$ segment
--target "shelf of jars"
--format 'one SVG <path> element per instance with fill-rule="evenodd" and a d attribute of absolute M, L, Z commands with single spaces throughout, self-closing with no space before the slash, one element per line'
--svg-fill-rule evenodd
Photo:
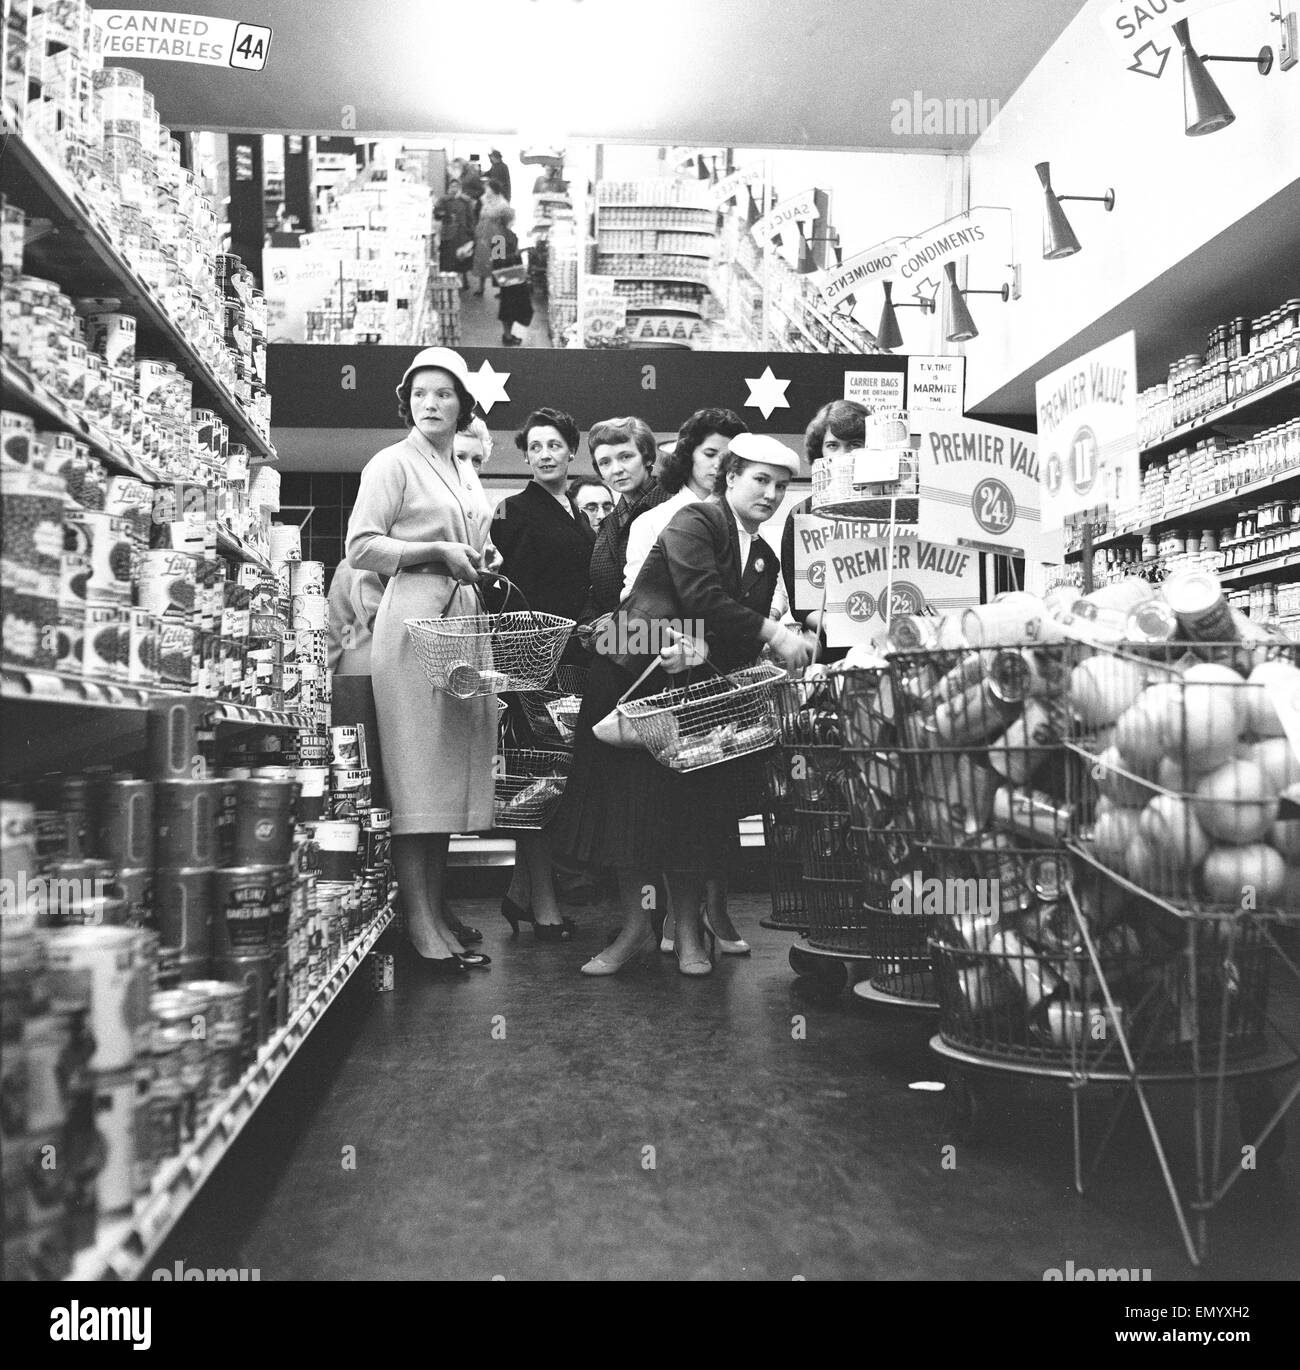
<path fill-rule="evenodd" d="M 1300 465 L 1252 481 L 1227 491 L 1165 509 L 1157 518 L 1120 526 L 1110 531 L 1094 531 L 1092 546 L 1096 550 L 1157 534 L 1161 531 L 1195 518 L 1226 518 L 1258 505 L 1260 496 L 1271 495 L 1281 498 L 1300 496 Z M 1066 558 L 1072 561 L 1081 555 L 1081 545 L 1075 541 L 1067 545 Z"/>
<path fill-rule="evenodd" d="M 1216 406 L 1168 430 L 1145 438 L 1140 454 L 1144 459 L 1168 452 L 1179 442 L 1223 425 L 1244 424 L 1289 416 L 1286 411 L 1300 395 L 1300 371 L 1293 365 L 1289 370 L 1241 395 Z"/>
<path fill-rule="evenodd" d="M 269 1037 L 239 1080 L 214 1105 L 193 1137 L 176 1156 L 164 1160 L 152 1177 L 149 1192 L 138 1199 L 130 1215 L 111 1218 L 100 1224 L 94 1244 L 77 1254 L 68 1281 L 133 1280 L 143 1275 L 145 1268 L 320 1021 L 394 918 L 390 902 L 349 942 L 324 978 L 283 1026 Z"/>
<path fill-rule="evenodd" d="M 211 726 L 229 724 L 249 727 L 313 729 L 315 723 L 308 715 L 293 711 L 265 709 L 204 695 L 162 689 L 145 684 L 137 684 L 86 677 L 51 671 L 28 670 L 9 665 L 0 665 L 0 698 L 14 702 L 30 702 L 80 708 L 138 711 L 173 701 L 194 701 L 205 706 L 204 712 Z"/>
<path fill-rule="evenodd" d="M 198 350 L 182 323 L 173 316 L 153 286 L 146 281 L 81 187 L 57 163 L 43 144 L 25 138 L 18 122 L 7 113 L 2 123 L 5 196 L 32 217 L 51 220 L 52 231 L 37 238 L 24 251 L 24 269 L 55 281 L 71 296 L 111 300 L 135 316 L 139 344 L 158 347 L 171 355 L 204 400 L 239 434 L 254 460 L 275 461 L 275 449 L 232 390 Z"/>

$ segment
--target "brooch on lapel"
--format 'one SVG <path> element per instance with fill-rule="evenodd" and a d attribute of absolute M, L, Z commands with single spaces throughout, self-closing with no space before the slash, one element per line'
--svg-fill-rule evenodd
<path fill-rule="evenodd" d="M 765 569 L 765 563 L 761 556 L 754 564 L 754 568 L 755 572 L 760 573 Z"/>

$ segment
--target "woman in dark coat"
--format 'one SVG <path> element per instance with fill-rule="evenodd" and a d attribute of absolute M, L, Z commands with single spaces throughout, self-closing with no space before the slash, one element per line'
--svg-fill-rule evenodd
<path fill-rule="evenodd" d="M 532 471 L 532 479 L 522 492 L 504 499 L 497 507 L 492 524 L 492 540 L 503 559 L 501 572 L 523 595 L 530 609 L 577 620 L 586 600 L 588 566 L 594 533 L 566 495 L 567 472 L 580 442 L 577 426 L 568 414 L 544 407 L 529 414 L 515 440 Z M 502 903 L 502 911 L 517 935 L 519 922 L 532 922 L 539 941 L 568 941 L 572 928 L 561 916 L 554 890 L 549 844 L 546 830 L 516 832 L 517 860 L 510 887 Z M 528 728 L 516 701 L 512 702 L 512 720 L 518 728 Z M 582 652 L 573 642 L 564 659 L 572 662 Z"/>
<path fill-rule="evenodd" d="M 625 925 L 614 943 L 582 968 L 590 976 L 612 975 L 657 941 L 651 913 L 643 907 L 643 892 L 665 870 L 677 919 L 676 948 L 680 971 L 689 975 L 707 975 L 713 967 L 705 949 L 700 911 L 705 878 L 738 846 L 739 794 L 731 762 L 688 773 L 672 772 L 644 751 L 617 749 L 597 741 L 591 730 L 658 656 L 659 666 L 637 693 L 652 693 L 673 684 L 664 671 L 686 668 L 688 641 L 676 649 L 661 644 L 665 624 L 701 624 L 712 665 L 723 673 L 753 662 L 766 642 L 789 669 L 800 669 L 810 660 L 810 643 L 767 616 L 777 575 L 776 557 L 756 532 L 779 505 L 791 475 L 797 473 L 797 458 L 774 439 L 750 434 L 735 442 L 718 479 L 716 501 L 694 503 L 679 511 L 654 544 L 629 597 L 599 641 L 607 649 L 594 660 L 577 725 L 574 758 L 565 793 L 550 829 L 552 846 L 575 860 L 617 868 Z"/>

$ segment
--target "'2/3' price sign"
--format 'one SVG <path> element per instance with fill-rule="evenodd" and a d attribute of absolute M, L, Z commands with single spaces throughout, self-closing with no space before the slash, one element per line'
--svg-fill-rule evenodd
<path fill-rule="evenodd" d="M 95 9 L 92 14 L 103 32 L 104 58 L 140 58 L 191 63 L 255 71 L 265 69 L 273 31 L 267 26 L 196 14 L 115 9 Z"/>

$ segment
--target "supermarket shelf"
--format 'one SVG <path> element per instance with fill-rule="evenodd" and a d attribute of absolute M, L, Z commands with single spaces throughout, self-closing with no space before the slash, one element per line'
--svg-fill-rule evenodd
<path fill-rule="evenodd" d="M 1300 468 L 1296 468 L 1238 487 L 1230 493 L 1219 494 L 1164 515 L 1150 524 L 1119 531 L 1092 539 L 1094 550 L 1180 524 L 1197 515 L 1234 512 L 1238 505 L 1255 503 L 1252 497 L 1269 492 L 1279 498 L 1300 492 Z M 1067 560 L 1077 559 L 1082 553 L 1079 548 L 1066 553 Z"/>
<path fill-rule="evenodd" d="M 1231 419 L 1249 420 L 1253 416 L 1251 412 L 1257 408 L 1266 408 L 1268 403 L 1293 391 L 1300 397 L 1300 375 L 1289 375 L 1277 379 L 1272 383 L 1215 410 L 1210 411 L 1198 418 L 1178 426 L 1155 442 L 1141 449 L 1141 457 L 1163 453 L 1175 447 L 1186 438 L 1212 428 Z"/>
<path fill-rule="evenodd" d="M 1257 561 L 1224 569 L 1219 572 L 1220 583 L 1226 586 L 1282 571 L 1294 571 L 1300 567 L 1300 550 L 1294 550 Z"/>
<path fill-rule="evenodd" d="M 95 1244 L 77 1255 L 68 1281 L 137 1279 L 261 1103 L 393 918 L 391 904 L 379 912 L 366 929 L 353 940 L 333 969 L 282 1029 L 276 1032 L 262 1047 L 257 1058 L 210 1116 L 194 1139 L 177 1156 L 166 1160 L 154 1177 L 150 1194 L 139 1201 L 133 1215 L 105 1223 Z"/>
<path fill-rule="evenodd" d="M 650 274 L 609 273 L 611 279 L 627 281 L 649 281 L 679 284 L 690 284 L 705 290 L 709 289 L 707 281 L 692 277 Z M 591 273 L 595 275 L 602 275 L 607 273 Z"/>
<path fill-rule="evenodd" d="M 146 346 L 149 339 L 160 339 L 191 380 L 258 459 L 276 460 L 275 448 L 257 432 L 231 390 L 218 378 L 162 306 L 153 291 L 113 243 L 108 228 L 74 184 L 39 145 L 23 140 L 20 126 L 5 115 L 0 131 L 3 135 L 4 173 L 7 194 L 30 214 L 52 218 L 58 226 L 71 229 L 68 258 L 56 269 L 33 263 L 41 276 L 52 272 L 68 295 L 117 297 L 135 313 Z"/>
<path fill-rule="evenodd" d="M 679 250 L 660 248 L 649 250 L 634 250 L 618 248 L 612 248 L 608 251 L 619 255 L 681 257 L 696 260 L 711 260 L 715 255 L 712 250 L 701 252 L 683 252 Z M 611 229 L 605 231 L 622 231 L 615 229 Z"/>
<path fill-rule="evenodd" d="M 227 528 L 219 525 L 217 540 L 218 551 L 224 555 L 236 558 L 246 563 L 254 565 L 264 570 L 270 570 L 270 560 L 263 554 L 250 546 Z"/>
<path fill-rule="evenodd" d="M 598 211 L 617 208 L 666 209 L 716 215 L 718 210 L 711 206 L 703 206 L 675 203 L 613 201 L 607 202 L 598 200 L 595 205 Z"/>
<path fill-rule="evenodd" d="M 627 313 L 676 313 L 690 315 L 696 317 L 702 317 L 702 307 L 668 302 L 638 305 L 628 304 Z"/>
<path fill-rule="evenodd" d="M 139 711 L 172 701 L 193 701 L 211 707 L 207 710 L 213 725 L 232 724 L 273 728 L 310 728 L 311 720 L 305 715 L 289 711 L 260 709 L 230 701 L 136 685 L 77 677 L 46 671 L 30 671 L 6 665 L 0 668 L 0 699 L 52 704 L 78 708 Z"/>
<path fill-rule="evenodd" d="M 168 477 L 141 460 L 71 408 L 61 399 L 9 358 L 0 356 L 0 381 L 3 385 L 5 405 L 69 432 L 88 443 L 103 459 L 127 474 L 153 484 L 165 483 Z"/>

